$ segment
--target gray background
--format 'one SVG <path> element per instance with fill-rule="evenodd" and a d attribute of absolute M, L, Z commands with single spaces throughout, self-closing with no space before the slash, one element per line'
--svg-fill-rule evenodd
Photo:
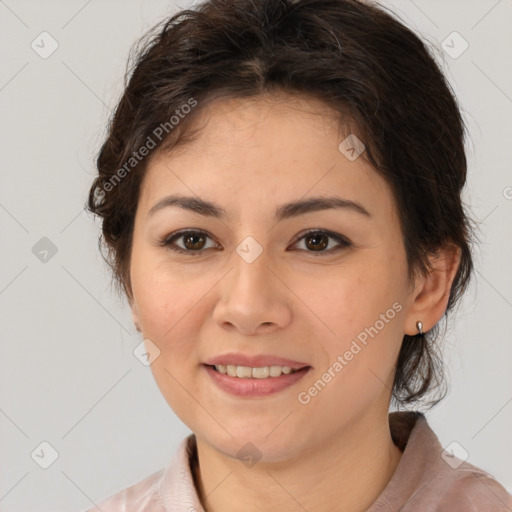
<path fill-rule="evenodd" d="M 0 0 L 0 85 L 1 153 L 0 223 L 2 234 L 0 277 L 0 305 L 2 313 L 2 338 L 0 364 L 0 511 L 80 511 L 166 466 L 180 441 L 189 431 L 171 411 L 154 382 L 150 371 L 131 354 L 143 338 L 133 327 L 128 307 L 111 292 L 109 275 L 96 247 L 100 225 L 82 210 L 94 172 L 94 157 L 104 134 L 109 113 L 121 91 L 126 59 L 132 43 L 153 24 L 189 4 L 158 1 L 88 1 L 47 2 Z M 512 79 L 510 69 L 512 46 L 512 0 L 466 1 L 399 0 L 387 2 L 415 31 L 438 46 L 440 60 L 459 98 L 471 133 L 468 149 L 470 175 L 466 198 L 481 226 L 482 244 L 476 255 L 477 275 L 445 340 L 445 354 L 451 378 L 451 394 L 427 416 L 444 447 L 456 440 L 469 454 L 469 461 L 487 470 L 512 491 L 512 342 L 511 201 Z M 43 30 L 49 32 L 60 47 L 45 60 L 30 47 Z M 30 456 L 35 449 L 43 462 L 50 452 L 39 446 L 45 440 L 58 452 L 58 459 L 44 470 Z M 444 39 L 454 53 L 460 51 L 462 42 L 447 37 L 456 30 L 470 45 L 457 59 L 442 49 Z M 46 236 L 58 251 L 42 262 L 39 243 Z"/>

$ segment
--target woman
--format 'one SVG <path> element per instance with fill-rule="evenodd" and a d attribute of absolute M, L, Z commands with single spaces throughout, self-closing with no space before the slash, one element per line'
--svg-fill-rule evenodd
<path fill-rule="evenodd" d="M 423 414 L 414 410 L 388 413 L 392 398 L 399 405 L 438 401 L 442 395 L 441 367 L 435 349 L 439 323 L 456 304 L 472 277 L 471 224 L 460 199 L 466 176 L 464 126 L 456 101 L 442 73 L 419 38 L 381 8 L 353 0 L 211 0 L 169 19 L 140 51 L 97 161 L 99 174 L 90 190 L 89 209 L 102 218 L 103 235 L 116 281 L 129 300 L 136 328 L 144 335 L 144 356 L 166 401 L 193 433 L 185 439 L 168 467 L 98 504 L 101 511 L 322 511 L 510 511 L 512 498 L 492 476 L 443 449 Z"/>

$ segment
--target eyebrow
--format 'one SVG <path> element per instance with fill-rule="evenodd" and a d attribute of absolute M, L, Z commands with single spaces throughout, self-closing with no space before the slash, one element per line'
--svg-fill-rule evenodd
<path fill-rule="evenodd" d="M 360 204 L 354 201 L 337 197 L 333 197 L 315 197 L 288 203 L 280 206 L 276 209 L 275 216 L 276 220 L 280 221 L 301 215 L 313 212 L 331 209 L 346 209 L 363 215 L 371 219 L 371 214 Z M 191 197 L 176 195 L 171 195 L 163 198 L 156 203 L 149 211 L 147 215 L 149 217 L 153 215 L 158 211 L 168 207 L 178 207 L 205 216 L 221 219 L 227 219 L 227 212 L 221 207 L 211 202 L 195 197 Z"/>

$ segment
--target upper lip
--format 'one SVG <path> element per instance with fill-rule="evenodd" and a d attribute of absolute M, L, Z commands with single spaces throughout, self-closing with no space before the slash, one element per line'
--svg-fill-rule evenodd
<path fill-rule="evenodd" d="M 269 366 L 286 366 L 295 369 L 300 369 L 309 366 L 308 364 L 301 362 L 273 355 L 257 355 L 251 356 L 239 353 L 227 353 L 209 359 L 204 363 L 207 365 L 229 365 L 255 367 L 255 368 Z"/>

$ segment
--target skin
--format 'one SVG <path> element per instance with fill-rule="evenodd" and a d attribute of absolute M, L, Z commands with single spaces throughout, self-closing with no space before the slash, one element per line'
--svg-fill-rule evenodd
<path fill-rule="evenodd" d="M 217 100 L 202 111 L 199 121 L 203 127 L 196 141 L 169 154 L 154 154 L 145 175 L 136 214 L 130 268 L 132 291 L 131 306 L 136 327 L 161 350 L 151 367 L 156 382 L 170 407 L 196 435 L 199 466 L 193 477 L 206 512 L 256 511 L 271 509 L 286 511 L 363 511 L 374 502 L 394 472 L 402 454 L 390 437 L 388 414 L 395 363 L 404 334 L 417 334 L 416 321 L 422 320 L 424 332 L 434 326 L 446 309 L 450 288 L 459 261 L 457 250 L 442 250 L 430 275 L 409 282 L 400 223 L 391 189 L 362 156 L 351 162 L 337 147 L 344 138 L 331 111 L 319 100 L 280 93 L 265 97 Z M 295 385 L 265 398 L 233 397 L 213 385 L 202 364 L 207 358 L 233 351 L 251 355 L 271 354 L 305 362 L 313 369 Z M 350 346 L 353 340 L 397 302 L 402 308 L 326 386 L 306 404 L 299 403 L 298 394 L 309 389 Z M 371 218 L 349 209 L 327 209 L 276 222 L 273 215 L 278 205 L 316 196 L 336 196 L 358 202 L 371 214 Z M 148 218 L 150 208 L 169 194 L 196 196 L 222 206 L 229 216 L 222 220 L 174 207 L 163 208 Z M 160 244 L 173 233 L 187 228 L 207 231 L 201 254 L 179 254 Z M 306 229 L 330 230 L 349 239 L 353 245 L 344 248 L 332 237 L 323 252 L 301 235 Z M 264 252 L 250 264 L 235 251 L 246 236 L 253 236 Z M 250 467 L 236 457 L 237 453 L 247 442 L 253 443 L 262 459 Z M 179 248 L 190 247 L 185 236 L 174 240 Z M 329 254 L 330 247 L 341 247 Z"/>

